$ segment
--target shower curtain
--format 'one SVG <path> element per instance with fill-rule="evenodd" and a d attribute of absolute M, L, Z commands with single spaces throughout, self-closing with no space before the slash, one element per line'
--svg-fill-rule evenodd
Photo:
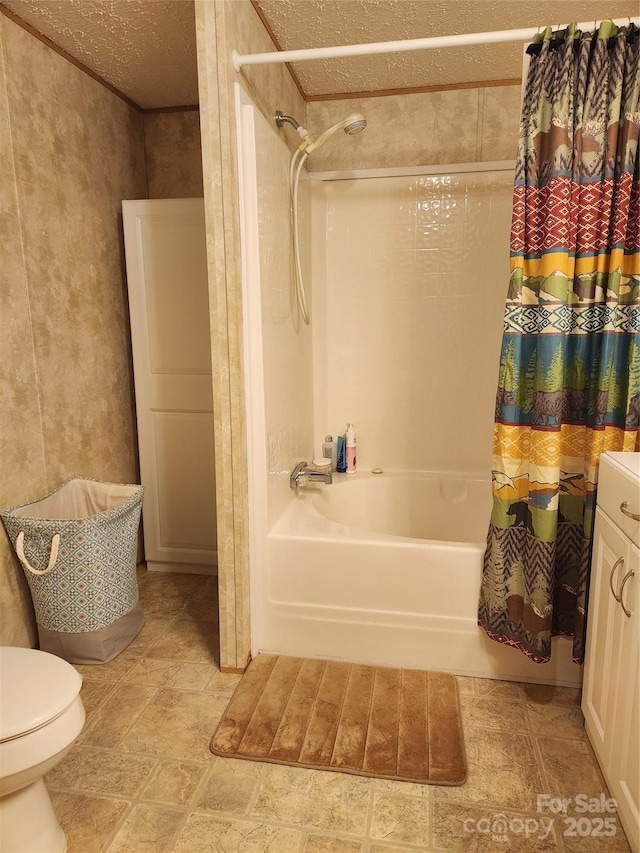
<path fill-rule="evenodd" d="M 488 534 L 478 620 L 490 638 L 517 648 L 537 663 L 550 660 L 552 635 L 573 635 L 573 661 L 582 663 L 592 534 L 599 456 L 604 451 L 639 451 L 640 381 L 640 184 L 638 151 L 640 70 L 638 29 L 606 22 L 594 34 L 582 34 L 573 25 L 555 35 L 547 28 L 528 49 L 531 59 L 523 103 L 513 201 L 510 278 L 505 311 L 494 430 L 493 511 Z"/>

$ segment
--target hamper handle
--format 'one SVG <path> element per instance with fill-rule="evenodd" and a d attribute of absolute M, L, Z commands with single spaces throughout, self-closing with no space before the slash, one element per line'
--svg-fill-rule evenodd
<path fill-rule="evenodd" d="M 21 563 L 25 569 L 35 575 L 42 576 L 47 574 L 52 571 L 55 566 L 57 560 L 60 536 L 57 532 L 52 539 L 50 555 L 47 568 L 43 570 L 38 570 L 33 568 L 28 561 L 24 553 L 23 545 L 24 539 L 24 531 L 19 532 L 16 542 L 16 551 Z"/>

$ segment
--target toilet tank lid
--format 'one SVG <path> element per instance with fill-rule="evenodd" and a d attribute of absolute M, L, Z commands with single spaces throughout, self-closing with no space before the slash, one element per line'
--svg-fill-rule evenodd
<path fill-rule="evenodd" d="M 64 712 L 79 694 L 83 677 L 66 661 L 52 654 L 32 649 L 2 646 L 0 650 L 0 742 L 11 739 L 42 727 Z"/>

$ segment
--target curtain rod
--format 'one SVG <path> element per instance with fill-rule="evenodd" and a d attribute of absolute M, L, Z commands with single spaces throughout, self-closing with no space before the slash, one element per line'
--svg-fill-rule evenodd
<path fill-rule="evenodd" d="M 234 68 L 238 72 L 243 66 L 250 65 L 280 63 L 399 52 L 506 42 L 521 42 L 532 41 L 541 30 L 526 28 L 509 30 L 435 37 L 372 43 L 347 45 L 252 54 L 239 54 L 234 48 L 232 55 Z M 589 31 L 594 28 L 595 21 L 577 23 L 577 29 Z M 630 22 L 640 27 L 640 16 L 626 19 Z M 564 29 L 566 24 L 557 28 Z"/>

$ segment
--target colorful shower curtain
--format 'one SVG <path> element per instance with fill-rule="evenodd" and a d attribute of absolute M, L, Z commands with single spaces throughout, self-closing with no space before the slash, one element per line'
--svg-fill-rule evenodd
<path fill-rule="evenodd" d="M 492 639 L 517 648 L 537 663 L 550 660 L 552 635 L 572 635 L 574 662 L 583 661 L 586 605 L 599 457 L 603 451 L 639 451 L 640 383 L 640 184 L 638 148 L 640 74 L 638 29 L 606 22 L 593 34 L 581 34 L 573 25 L 557 35 L 546 29 L 529 48 L 531 62 L 525 89 L 515 181 L 511 238 L 511 272 L 506 305 L 494 428 L 493 510 L 487 541 L 478 622 Z"/>

